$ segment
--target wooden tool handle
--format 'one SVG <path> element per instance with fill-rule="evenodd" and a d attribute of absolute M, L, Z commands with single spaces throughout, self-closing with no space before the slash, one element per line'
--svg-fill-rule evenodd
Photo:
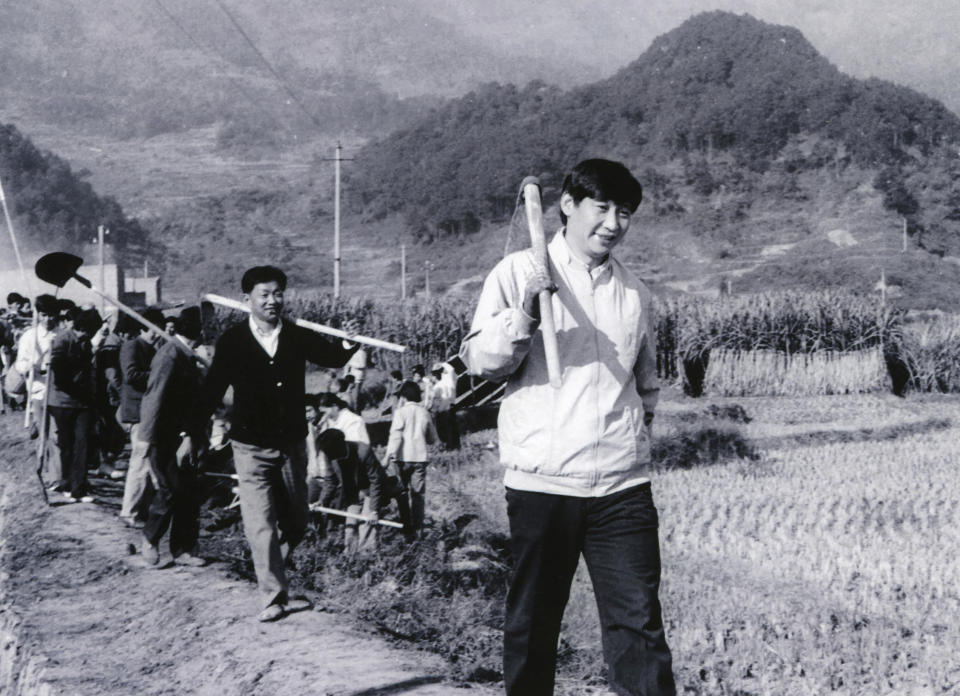
<path fill-rule="evenodd" d="M 550 267 L 543 224 L 539 182 L 531 176 L 524 180 L 522 188 L 526 214 L 532 247 L 536 261 L 541 264 L 549 277 Z M 539 294 L 540 316 L 540 328 L 542 334 L 549 380 L 554 389 L 561 386 L 561 372 L 551 300 L 551 292 L 544 290 Z"/>
<path fill-rule="evenodd" d="M 293 320 L 299 326 L 323 334 L 338 337 L 350 341 L 402 353 L 406 350 L 405 346 L 385 341 L 379 339 L 356 335 L 351 335 L 344 331 L 302 319 Z M 207 292 L 202 299 L 236 310 L 249 313 L 249 307 L 242 302 Z"/>

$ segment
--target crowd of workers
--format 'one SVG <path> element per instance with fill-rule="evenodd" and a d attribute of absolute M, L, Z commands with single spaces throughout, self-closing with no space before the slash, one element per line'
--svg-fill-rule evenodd
<path fill-rule="evenodd" d="M 329 339 L 282 319 L 286 275 L 274 266 L 257 266 L 245 272 L 240 286 L 250 318 L 222 332 L 211 355 L 200 350 L 201 310 L 189 307 L 171 322 L 174 334 L 160 349 L 147 328 L 133 321 L 106 333 L 96 309 L 66 308 L 51 296 L 36 297 L 34 326 L 24 329 L 30 312 L 13 296 L 9 313 L 12 333 L 23 330 L 14 360 L 6 328 L 4 335 L 10 394 L 20 393 L 40 424 L 49 409 L 59 434 L 40 440 L 58 444 L 62 472 L 54 485 L 71 501 L 89 501 L 85 474 L 95 451 L 108 466 L 118 451 L 109 412 L 118 405 L 133 440 L 122 516 L 136 525 L 137 504 L 149 478 L 156 491 L 146 516 L 142 549 L 147 563 L 158 564 L 158 543 L 169 527 L 173 562 L 196 566 L 196 460 L 221 445 L 225 427 L 214 418 L 232 388 L 228 430 L 243 522 L 262 600 L 259 620 L 273 621 L 312 605 L 291 590 L 284 568 L 307 526 L 311 503 L 364 524 L 346 526 L 345 547 L 354 551 L 374 546 L 379 515 L 388 500 L 394 499 L 408 537 L 422 529 L 429 444 L 437 440 L 456 447 L 456 419 L 451 415 L 453 368 L 416 369 L 412 380 L 394 372 L 387 402 L 378 407 L 393 418 L 385 456 L 378 459 L 359 414 L 367 360 L 355 341 Z M 657 513 L 650 480 L 650 430 L 659 395 L 651 294 L 644 284 L 610 253 L 625 237 L 643 194 L 641 185 L 621 162 L 590 158 L 577 164 L 564 179 L 558 204 L 562 226 L 547 245 L 507 255 L 486 277 L 469 334 L 464 337 L 458 358 L 470 375 L 507 383 L 498 414 L 499 454 L 503 465 L 513 567 L 504 618 L 504 684 L 508 696 L 548 696 L 553 693 L 561 621 L 579 559 L 585 560 L 594 587 L 609 683 L 617 694 L 674 696 L 676 690 L 658 596 L 661 572 Z M 305 387 L 305 363 L 344 370 L 333 391 L 307 395 Z M 345 335 L 357 336 L 348 322 Z"/>
<path fill-rule="evenodd" d="M 202 342 L 203 321 L 197 306 L 166 314 L 154 307 L 141 311 L 146 323 L 125 313 L 116 314 L 112 327 L 94 307 L 78 307 L 72 301 L 41 294 L 33 302 L 17 293 L 9 293 L 6 312 L 0 318 L 0 353 L 3 359 L 3 406 L 12 410 L 29 409 L 30 436 L 39 440 L 41 475 L 49 495 L 61 495 L 63 503 L 93 503 L 88 476 L 125 480 L 119 520 L 144 534 L 141 549 L 146 564 L 159 567 L 161 539 L 168 533 L 173 564 L 199 566 L 206 561 L 196 552 L 201 483 L 205 462 L 216 462 L 217 473 L 231 470 L 232 446 L 243 448 L 251 444 L 230 442 L 230 408 L 216 408 L 202 434 L 205 446 L 183 448 L 184 436 L 194 434 L 193 407 L 203 390 L 214 349 Z M 457 392 L 453 367 L 437 362 L 429 372 L 415 364 L 407 380 L 399 370 L 392 371 L 383 390 L 364 391 L 370 356 L 360 347 L 351 345 L 343 368 L 325 368 L 327 391 L 304 394 L 307 502 L 332 514 L 315 514 L 323 533 L 342 536 L 345 553 L 362 553 L 376 549 L 379 515 L 393 499 L 407 540 L 413 540 L 423 531 L 427 466 L 431 447 L 459 448 L 459 435 L 451 409 Z M 373 419 L 392 419 L 386 449 L 378 456 L 360 411 L 364 407 Z M 280 618 L 276 602 L 268 604 L 264 619 Z M 266 273 L 275 280 L 283 278 L 274 268 Z M 282 612 L 290 611 L 294 603 L 288 597 Z M 147 324 L 165 328 L 163 337 Z"/>

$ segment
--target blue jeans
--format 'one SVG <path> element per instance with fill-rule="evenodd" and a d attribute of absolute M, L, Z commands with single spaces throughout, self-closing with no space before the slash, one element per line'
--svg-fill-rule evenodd
<path fill-rule="evenodd" d="M 504 679 L 508 696 L 536 696 L 553 694 L 559 632 L 573 577 L 582 552 L 590 574 L 599 611 L 604 654 L 610 686 L 617 694 L 635 696 L 673 696 L 675 692 L 671 654 L 665 638 L 658 595 L 661 568 L 658 537 L 658 517 L 649 482 L 617 493 L 597 498 L 581 498 L 507 489 L 506 494 L 514 569 L 506 605 L 504 637 Z"/>

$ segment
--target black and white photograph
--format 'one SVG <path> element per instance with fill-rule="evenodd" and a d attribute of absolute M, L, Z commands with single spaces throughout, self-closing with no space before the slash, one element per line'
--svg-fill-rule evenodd
<path fill-rule="evenodd" d="M 0 15 L 0 696 L 960 696 L 960 131 L 960 4 L 953 0 L 537 0 L 4 0 Z"/>

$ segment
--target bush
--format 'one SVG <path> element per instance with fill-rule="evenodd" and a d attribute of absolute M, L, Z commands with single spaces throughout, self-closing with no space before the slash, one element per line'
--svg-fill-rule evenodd
<path fill-rule="evenodd" d="M 735 426 L 714 423 L 703 427 L 686 427 L 671 435 L 654 441 L 651 448 L 651 460 L 655 469 L 685 469 L 716 464 L 733 459 L 744 459 L 754 461 L 760 458 L 758 451 Z"/>

